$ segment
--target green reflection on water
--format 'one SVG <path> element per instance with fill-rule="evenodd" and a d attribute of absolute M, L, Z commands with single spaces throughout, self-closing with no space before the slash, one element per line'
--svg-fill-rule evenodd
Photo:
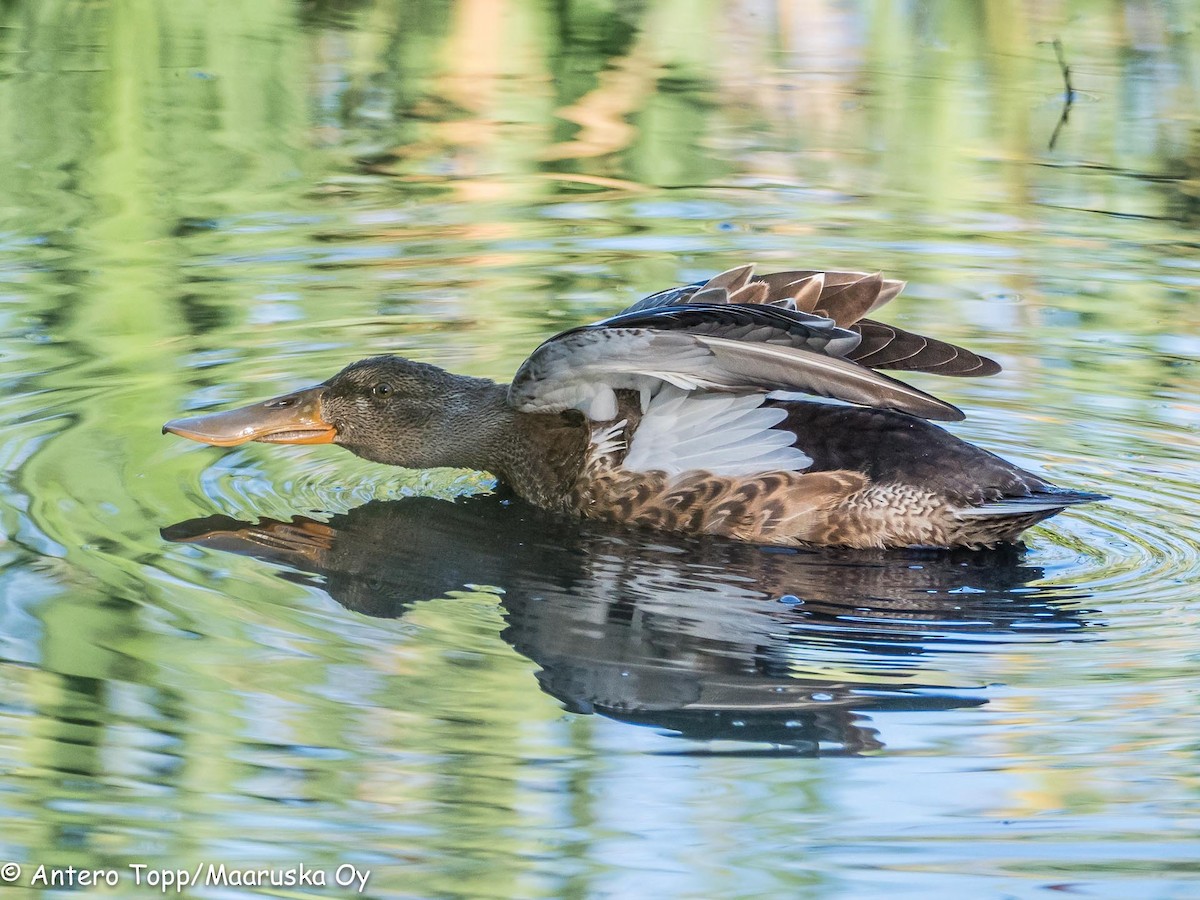
<path fill-rule="evenodd" d="M 657 742 L 590 718 L 569 718 L 533 685 L 536 666 L 499 638 L 505 621 L 490 593 L 437 600 L 394 624 L 358 619 L 251 559 L 184 552 L 161 541 L 159 527 L 216 510 L 246 516 L 339 511 L 372 498 L 476 491 L 480 479 L 390 472 L 323 449 L 248 448 L 224 455 L 158 437 L 160 422 L 185 410 L 247 399 L 323 378 L 355 357 L 388 350 L 503 379 L 546 334 L 615 309 L 635 295 L 741 262 L 883 268 L 913 283 L 896 320 L 1001 355 L 1010 371 L 993 385 L 944 385 L 946 398 L 979 411 L 962 432 L 1076 486 L 1112 488 L 1114 505 L 1037 533 L 1038 554 L 1060 577 L 1107 585 L 1112 606 L 1153 598 L 1180 625 L 1198 624 L 1182 602 L 1196 586 L 1191 511 L 1195 498 L 1197 313 L 1198 21 L 1186 4 L 813 4 L 439 2 L 37 2 L 5 4 L 0 26 L 0 263 L 3 581 L 8 620 L 0 758 L 7 764 L 4 854 L 24 860 L 108 866 L 144 859 L 379 864 L 380 889 L 397 895 L 584 896 L 651 886 L 671 895 L 828 894 L 860 877 L 821 845 L 867 817 L 877 785 L 862 775 L 838 795 L 817 763 L 660 760 L 636 752 Z M 964 664 L 946 679 L 1015 684 L 1010 713 L 1033 731 L 1018 741 L 987 731 L 992 765 L 1023 756 L 994 806 L 1032 816 L 1054 809 L 1077 829 L 1122 828 L 1120 792 L 1098 766 L 1064 774 L 1059 756 L 1103 741 L 1060 733 L 1053 721 L 1098 663 L 1080 652 L 1048 673 L 1016 650 Z M 1158 664 L 1177 677 L 1194 651 L 1182 634 L 1145 631 L 1139 606 L 1117 661 L 1148 691 Z M 1061 36 L 1079 95 L 1053 152 L 1046 147 L 1062 110 L 1062 78 L 1047 40 Z M 957 738 L 961 720 L 936 738 L 950 768 L 981 743 Z M 1185 777 L 1187 753 L 1145 763 L 1167 783 Z M 886 819 L 936 831 L 962 810 Z M 1107 697 L 1077 715 L 1101 729 Z M 818 831 L 796 861 L 799 826 Z M 643 836 L 669 864 L 640 857 Z M 1177 751 L 1184 739 L 1167 727 L 1158 739 Z M 1147 741 L 1145 722 L 1122 737 Z"/>

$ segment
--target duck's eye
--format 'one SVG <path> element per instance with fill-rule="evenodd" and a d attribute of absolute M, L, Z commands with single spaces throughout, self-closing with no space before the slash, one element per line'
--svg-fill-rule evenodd
<path fill-rule="evenodd" d="M 391 395 L 393 388 L 388 383 L 378 383 L 372 387 L 371 391 L 373 396 L 382 398 Z"/>

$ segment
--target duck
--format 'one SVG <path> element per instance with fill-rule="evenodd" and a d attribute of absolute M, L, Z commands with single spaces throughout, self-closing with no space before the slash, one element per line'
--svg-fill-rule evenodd
<path fill-rule="evenodd" d="M 523 500 L 549 511 L 644 528 L 788 547 L 868 549 L 988 547 L 1016 542 L 1027 528 L 1075 505 L 1108 498 L 1096 493 L 1062 488 L 958 437 L 936 423 L 961 421 L 961 409 L 879 370 L 967 377 L 993 376 L 1000 364 L 965 348 L 866 317 L 901 293 L 906 284 L 876 272 L 794 270 L 757 275 L 745 264 L 700 281 L 655 292 L 611 317 L 560 332 L 536 347 L 508 384 L 453 373 L 423 362 L 388 354 L 355 361 L 322 383 L 241 408 L 169 420 L 162 431 L 221 448 L 253 441 L 277 444 L 336 444 L 367 460 L 413 469 L 450 467 L 488 472 Z"/>

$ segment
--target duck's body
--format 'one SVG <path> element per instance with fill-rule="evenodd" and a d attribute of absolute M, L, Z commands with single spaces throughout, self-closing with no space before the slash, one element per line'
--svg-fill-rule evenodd
<path fill-rule="evenodd" d="M 530 356 L 510 385 L 457 375 L 392 356 L 359 361 L 318 387 L 240 410 L 167 423 L 166 430 L 224 446 L 250 440 L 286 443 L 335 442 L 370 460 L 417 468 L 452 466 L 490 471 L 526 500 L 545 508 L 634 525 L 772 544 L 865 547 L 989 545 L 1016 540 L 1023 530 L 1073 504 L 1098 499 L 1098 495 L 1063 491 L 924 420 L 962 418 L 956 408 L 874 371 L 875 366 L 962 375 L 993 374 L 999 366 L 966 350 L 860 318 L 898 293 L 903 284 L 856 273 L 787 272 L 753 280 L 746 266 L 707 282 L 650 296 L 616 317 L 553 337 Z M 832 397 L 839 405 L 797 398 L 797 392 Z"/>

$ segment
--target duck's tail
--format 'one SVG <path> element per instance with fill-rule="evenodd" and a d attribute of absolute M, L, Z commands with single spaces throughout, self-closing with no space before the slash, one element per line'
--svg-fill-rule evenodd
<path fill-rule="evenodd" d="M 1049 487 L 1033 492 L 1026 496 L 1008 497 L 958 511 L 960 516 L 992 518 L 1017 515 L 1022 516 L 1044 513 L 1043 518 L 1053 515 L 1070 506 L 1111 499 L 1106 495 L 1092 492 L 1078 491 Z"/>
<path fill-rule="evenodd" d="M 1009 497 L 958 510 L 957 515 L 962 523 L 963 544 L 985 546 L 1015 541 L 1023 531 L 1035 524 L 1051 517 L 1071 506 L 1110 499 L 1105 494 L 1056 488 L 1048 486 L 1024 496 Z"/>

